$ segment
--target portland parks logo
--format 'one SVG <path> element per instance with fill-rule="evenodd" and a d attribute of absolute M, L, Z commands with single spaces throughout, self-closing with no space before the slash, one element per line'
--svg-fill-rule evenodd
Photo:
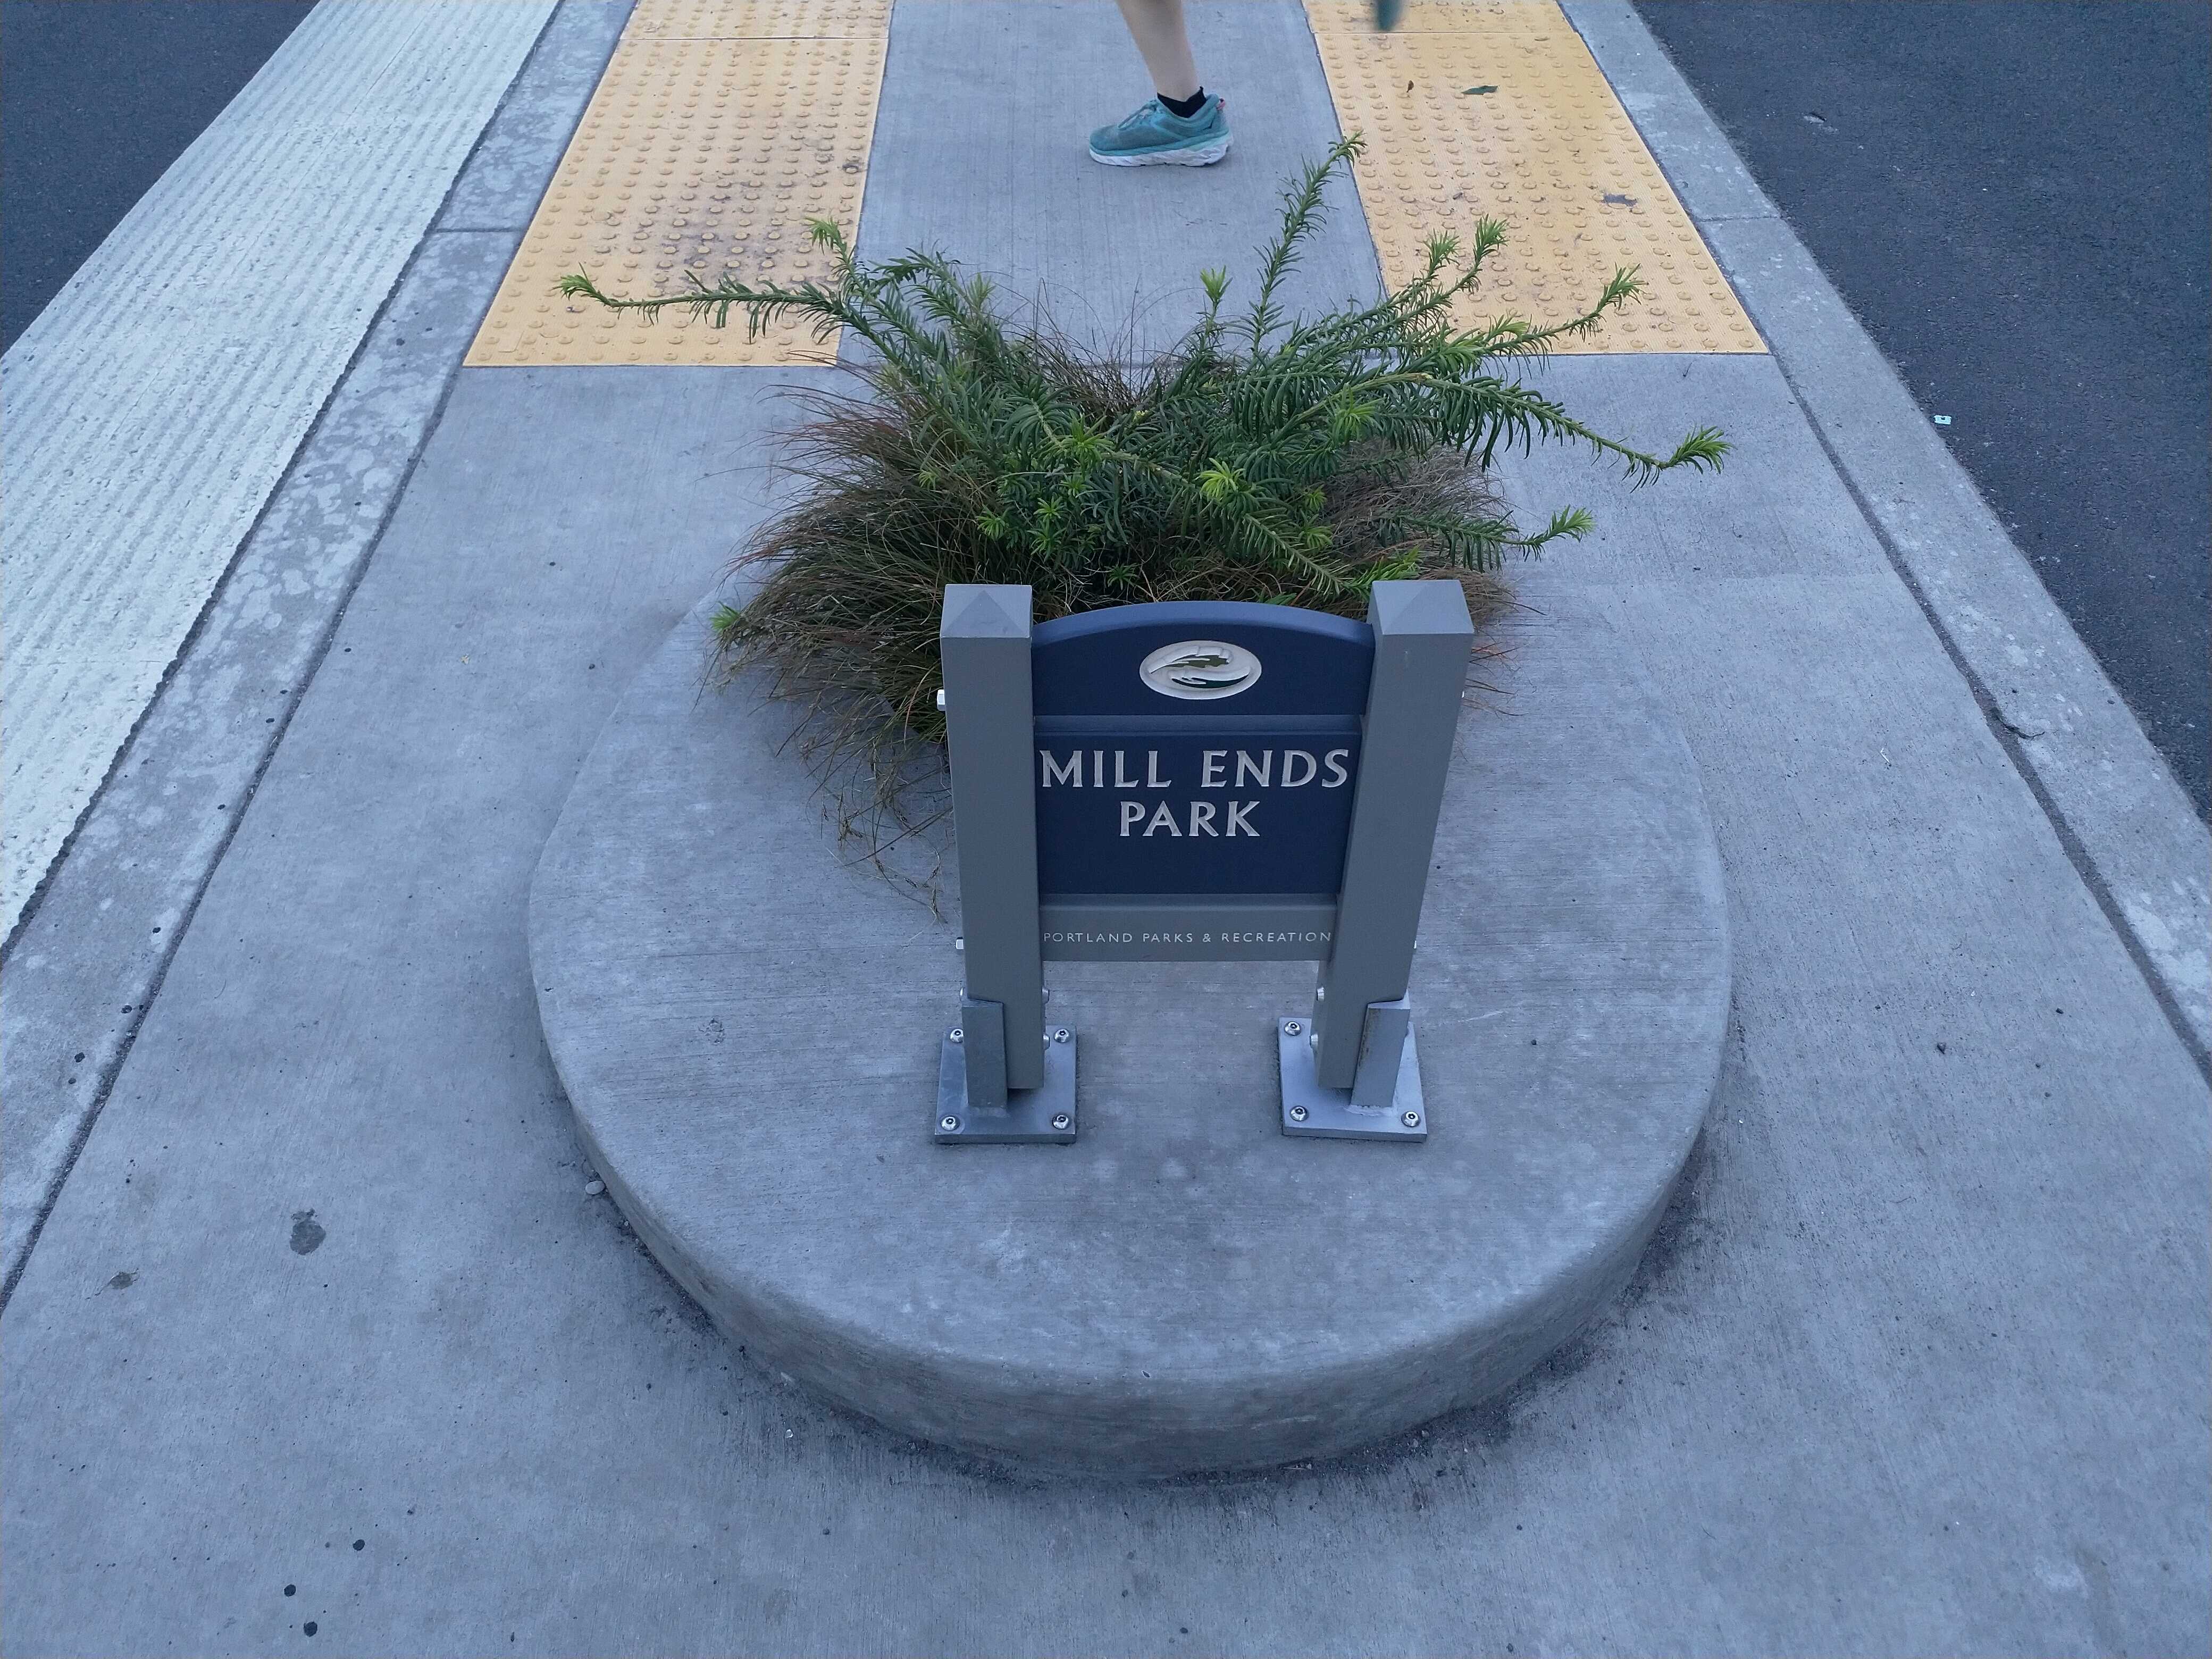
<path fill-rule="evenodd" d="M 1139 678 L 1152 690 L 1173 697 L 1189 700 L 1213 700 L 1233 696 L 1250 688 L 1261 676 L 1261 661 L 1252 651 L 1237 644 L 1212 641 L 1183 641 L 1160 647 L 1146 655 L 1139 668 Z"/>

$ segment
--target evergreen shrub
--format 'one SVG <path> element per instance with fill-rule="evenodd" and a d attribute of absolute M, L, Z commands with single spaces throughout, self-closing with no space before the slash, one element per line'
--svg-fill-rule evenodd
<path fill-rule="evenodd" d="M 1360 150 L 1355 135 L 1291 183 L 1249 307 L 1225 313 L 1226 273 L 1202 272 L 1206 307 L 1182 339 L 1153 360 L 1131 362 L 1085 348 L 1040 312 L 1003 310 L 992 283 L 933 252 L 860 264 L 835 225 L 815 221 L 811 235 L 836 258 L 830 283 L 754 288 L 732 278 L 655 299 L 612 298 L 580 272 L 563 280 L 562 292 L 649 317 L 678 304 L 719 328 L 741 310 L 751 335 L 787 313 L 811 319 L 822 340 L 842 330 L 860 343 L 862 396 L 802 393 L 811 417 L 792 435 L 790 462 L 810 487 L 737 556 L 763 578 L 751 602 L 715 618 L 721 670 L 765 669 L 775 693 L 811 704 L 811 741 L 839 761 L 861 760 L 893 794 L 910 774 L 915 739 L 942 738 L 937 630 L 947 583 L 1027 584 L 1038 622 L 1104 606 L 1160 599 L 1257 600 L 1361 617 L 1376 579 L 1449 576 L 1465 584 L 1479 620 L 1503 603 L 1502 561 L 1589 527 L 1582 509 L 1560 509 L 1536 532 L 1521 531 L 1492 485 L 1487 470 L 1501 448 L 1571 441 L 1620 462 L 1639 483 L 1674 468 L 1717 468 L 1729 446 L 1714 428 L 1694 430 L 1662 459 L 1601 434 L 1498 368 L 1589 331 L 1640 292 L 1633 269 L 1618 270 L 1585 313 L 1548 327 L 1511 315 L 1466 331 L 1450 316 L 1507 235 L 1499 221 L 1480 219 L 1467 247 L 1448 234 L 1430 238 L 1421 275 L 1376 302 L 1292 319 L 1279 290 L 1322 218 L 1326 185 Z"/>

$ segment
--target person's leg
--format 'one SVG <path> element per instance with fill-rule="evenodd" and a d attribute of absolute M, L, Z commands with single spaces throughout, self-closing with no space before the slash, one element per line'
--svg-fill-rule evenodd
<path fill-rule="evenodd" d="M 1183 102 L 1197 95 L 1201 87 L 1185 26 L 1182 0 L 1117 0 L 1125 22 L 1152 76 L 1156 90 L 1164 97 Z"/>
<path fill-rule="evenodd" d="M 1220 98 L 1206 94 L 1195 65 L 1184 22 L 1182 0 L 1116 0 L 1126 23 L 1153 80 L 1157 95 L 1118 124 L 1095 131 L 1091 139 L 1091 159 L 1113 166 L 1175 165 L 1206 166 L 1220 160 L 1230 149 L 1231 137 Z"/>

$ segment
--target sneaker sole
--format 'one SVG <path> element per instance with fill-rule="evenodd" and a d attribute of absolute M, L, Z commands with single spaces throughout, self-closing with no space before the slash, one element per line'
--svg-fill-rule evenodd
<path fill-rule="evenodd" d="M 1106 154 L 1093 149 L 1088 152 L 1094 161 L 1112 167 L 1137 167 L 1154 165 L 1208 166 L 1222 160 L 1231 149 L 1231 137 L 1225 134 L 1219 140 L 1206 144 L 1166 150 L 1122 154 Z"/>

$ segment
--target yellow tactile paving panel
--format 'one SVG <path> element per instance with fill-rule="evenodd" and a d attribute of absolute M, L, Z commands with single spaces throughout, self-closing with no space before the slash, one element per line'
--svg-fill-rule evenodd
<path fill-rule="evenodd" d="M 559 277 L 582 270 L 609 295 L 643 297 L 683 291 L 687 270 L 714 283 L 726 270 L 750 283 L 793 283 L 830 275 L 830 258 L 808 240 L 805 221 L 828 218 L 855 236 L 884 59 L 890 0 L 641 0 L 465 360 L 471 366 L 772 365 L 832 361 L 837 341 L 817 342 L 806 323 L 784 320 L 750 342 L 741 312 L 720 331 L 673 307 L 653 323 L 558 294 Z"/>
<path fill-rule="evenodd" d="M 1419 273 L 1426 235 L 1442 229 L 1468 236 L 1479 216 L 1503 219 L 1510 240 L 1486 262 L 1480 289 L 1462 303 L 1457 320 L 1471 327 L 1507 313 L 1551 324 L 1584 311 L 1616 266 L 1638 266 L 1645 293 L 1584 341 L 1561 343 L 1560 352 L 1765 352 L 1765 347 L 1583 41 L 1553 0 L 1413 0 L 1392 33 L 1375 31 L 1370 0 L 1305 0 L 1342 131 L 1364 133 L 1368 148 L 1357 169 L 1359 191 L 1387 280 L 1395 287 Z"/>

